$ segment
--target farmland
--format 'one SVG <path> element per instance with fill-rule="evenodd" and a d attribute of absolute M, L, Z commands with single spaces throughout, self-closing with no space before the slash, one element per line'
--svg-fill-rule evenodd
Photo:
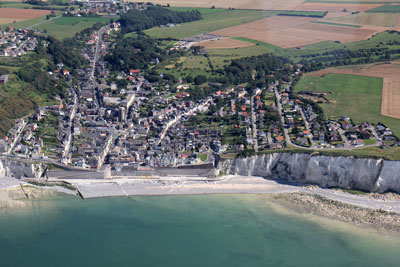
<path fill-rule="evenodd" d="M 230 48 L 238 48 L 251 46 L 255 44 L 253 44 L 249 42 L 238 40 L 227 38 L 225 39 L 221 39 L 214 41 L 202 42 L 200 45 L 204 47 L 206 49 L 211 49 Z"/>
<path fill-rule="evenodd" d="M 279 16 L 264 19 L 212 32 L 212 34 L 233 37 L 243 37 L 275 45 L 280 47 L 287 48 L 307 45 L 330 40 L 345 43 L 353 42 L 367 39 L 383 29 L 356 28 L 325 24 L 321 24 L 311 23 L 316 19 L 301 17 L 283 17 Z"/>
<path fill-rule="evenodd" d="M 45 30 L 48 34 L 53 36 L 56 38 L 61 40 L 68 37 L 73 37 L 77 33 L 81 31 L 86 28 L 90 27 L 96 23 L 99 22 L 105 23 L 110 21 L 110 18 L 94 17 L 62 17 L 54 20 L 37 26 L 36 28 L 43 31 Z"/>
<path fill-rule="evenodd" d="M 389 13 L 388 14 L 384 13 L 358 13 L 360 14 L 355 14 L 338 18 L 333 18 L 329 20 L 334 21 L 340 23 L 352 23 L 362 25 L 369 25 L 375 26 L 390 27 L 395 27 L 399 19 L 399 14 Z"/>
<path fill-rule="evenodd" d="M 350 24 L 336 23 L 332 22 L 320 21 L 313 21 L 313 23 L 316 23 L 325 24 L 339 26 L 346 27 L 361 28 L 361 26 L 357 25 Z"/>
<path fill-rule="evenodd" d="M 344 115 L 351 117 L 356 124 L 365 121 L 375 123 L 382 122 L 392 129 L 395 134 L 400 135 L 400 120 L 382 115 L 381 111 L 382 91 L 383 79 L 381 78 L 357 75 L 329 73 L 321 77 L 319 72 L 303 77 L 295 87 L 295 91 L 331 92 L 327 97 L 331 103 L 320 104 L 324 111 L 326 118 L 333 118 L 337 119 Z"/>
<path fill-rule="evenodd" d="M 400 5 L 387 5 L 383 6 L 368 10 L 365 12 L 376 12 L 393 13 L 400 13 Z"/>
<path fill-rule="evenodd" d="M 249 9 L 277 10 L 294 10 L 296 7 L 304 2 L 304 0 L 265 0 L 261 1 L 249 0 L 217 0 L 213 1 L 205 0 L 199 0 L 195 1 L 191 0 L 154 0 L 152 1 L 154 4 L 158 4 L 165 5 L 170 4 L 171 6 L 186 7 L 198 7 L 209 8 L 213 5 L 218 8 L 226 8 Z M 130 0 L 128 1 L 134 1 Z"/>
<path fill-rule="evenodd" d="M 40 10 L 28 9 L 8 8 L 0 8 L 0 17 L 3 18 L 7 18 L 12 19 L 17 21 L 20 20 L 27 20 L 43 16 L 51 13 L 50 12 L 49 10 Z"/>
<path fill-rule="evenodd" d="M 381 77 L 384 79 L 383 82 L 381 110 L 382 115 L 388 116 L 400 119 L 400 107 L 398 104 L 400 101 L 400 78 L 398 74 L 400 71 L 400 65 L 395 63 L 390 64 L 381 64 L 362 66 L 355 66 L 343 68 L 337 68 L 327 69 L 316 72 L 312 74 L 317 76 L 323 75 L 327 73 L 336 73 L 360 75 L 365 75 L 373 77 Z"/>
<path fill-rule="evenodd" d="M 180 39 L 225 28 L 261 19 L 267 17 L 272 16 L 276 14 L 276 12 L 243 10 L 226 10 L 218 12 L 213 12 L 203 15 L 203 20 L 195 21 L 183 24 L 176 27 L 168 28 L 162 27 L 164 28 L 157 27 L 144 31 L 152 37 L 159 38 L 169 38 Z"/>

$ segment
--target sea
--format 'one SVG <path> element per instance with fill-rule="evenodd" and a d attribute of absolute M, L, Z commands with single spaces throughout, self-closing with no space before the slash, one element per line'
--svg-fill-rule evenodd
<path fill-rule="evenodd" d="M 272 203 L 264 195 L 213 195 L 179 196 L 114 197 L 82 200 L 75 196 L 60 195 L 33 200 L 30 208 L 9 209 L 0 215 L 0 266 L 35 266 L 107 266 L 114 267 L 123 266 L 180 267 L 210 266 L 227 267 L 275 266 L 288 267 L 311 266 L 326 267 L 348 266 L 355 267 L 400 267 L 400 239 L 394 235 L 366 228 L 360 228 L 342 222 L 313 215 L 295 212 Z"/>

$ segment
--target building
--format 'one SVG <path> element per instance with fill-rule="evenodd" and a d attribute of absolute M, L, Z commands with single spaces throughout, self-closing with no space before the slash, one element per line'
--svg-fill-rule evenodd
<path fill-rule="evenodd" d="M 1 75 L 0 78 L 0 84 L 6 84 L 8 80 L 8 75 Z"/>

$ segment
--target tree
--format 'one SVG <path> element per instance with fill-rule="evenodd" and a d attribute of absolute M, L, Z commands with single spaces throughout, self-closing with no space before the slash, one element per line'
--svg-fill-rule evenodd
<path fill-rule="evenodd" d="M 191 83 L 193 82 L 193 77 L 189 75 L 189 76 L 186 77 L 186 82 Z"/>
<path fill-rule="evenodd" d="M 207 78 L 203 75 L 199 75 L 195 77 L 194 81 L 196 85 L 199 85 L 204 83 L 207 82 Z"/>

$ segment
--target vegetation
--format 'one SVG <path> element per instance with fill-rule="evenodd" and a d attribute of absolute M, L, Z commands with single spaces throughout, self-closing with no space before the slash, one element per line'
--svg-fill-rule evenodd
<path fill-rule="evenodd" d="M 51 21 L 47 22 L 37 26 L 35 28 L 44 32 L 48 35 L 57 38 L 58 40 L 62 40 L 66 38 L 72 38 L 78 33 L 85 29 L 92 27 L 96 24 L 99 23 L 105 24 L 110 22 L 111 18 L 95 17 L 61 17 Z"/>
<path fill-rule="evenodd" d="M 225 9 L 224 11 L 216 12 L 212 12 L 202 15 L 203 19 L 183 24 L 176 27 L 168 28 L 162 28 L 156 27 L 145 31 L 145 33 L 152 37 L 157 38 L 165 38 L 180 39 L 197 35 L 214 31 L 221 29 L 246 23 L 272 16 L 278 13 L 275 11 L 267 11 L 245 10 L 231 10 Z"/>
<path fill-rule="evenodd" d="M 130 10 L 126 13 L 121 15 L 120 21 L 122 28 L 122 32 L 125 33 L 141 31 L 152 28 L 152 27 L 162 25 L 166 25 L 170 23 L 181 23 L 193 21 L 198 20 L 202 18 L 201 13 L 195 10 L 192 11 L 178 12 L 156 6 L 151 6 L 143 11 L 139 11 L 135 9 Z"/>
<path fill-rule="evenodd" d="M 322 12 L 324 11 L 283 11 L 285 12 L 280 12 L 276 15 L 281 16 L 294 16 L 309 17 L 322 18 L 326 16 L 328 12 L 329 11 Z"/>
<path fill-rule="evenodd" d="M 366 12 L 376 12 L 393 13 L 400 13 L 400 5 L 386 5 L 384 6 L 383 6 L 375 8 L 365 11 Z"/>
<path fill-rule="evenodd" d="M 360 28 L 363 27 L 359 25 L 347 24 L 337 23 L 333 22 L 321 21 L 313 21 L 313 23 L 326 24 L 338 26 L 349 27 L 356 28 Z"/>
<path fill-rule="evenodd" d="M 112 53 L 106 56 L 105 58 L 114 70 L 126 71 L 128 74 L 130 69 L 147 69 L 151 60 L 157 58 L 161 61 L 164 59 L 162 54 L 164 50 L 158 47 L 160 41 L 153 39 L 143 35 L 139 35 L 137 38 L 129 37 L 120 39 Z"/>
<path fill-rule="evenodd" d="M 355 123 L 360 123 L 364 121 L 375 123 L 381 122 L 391 128 L 395 135 L 400 135 L 400 120 L 390 117 L 382 116 L 380 112 L 381 104 L 382 78 L 368 77 L 355 75 L 339 74 L 329 74 L 322 77 L 316 77 L 304 76 L 294 88 L 294 92 L 302 91 L 331 92 L 326 96 L 331 103 L 326 103 L 320 104 L 324 111 L 325 117 L 338 119 L 342 116 L 350 116 Z"/>

